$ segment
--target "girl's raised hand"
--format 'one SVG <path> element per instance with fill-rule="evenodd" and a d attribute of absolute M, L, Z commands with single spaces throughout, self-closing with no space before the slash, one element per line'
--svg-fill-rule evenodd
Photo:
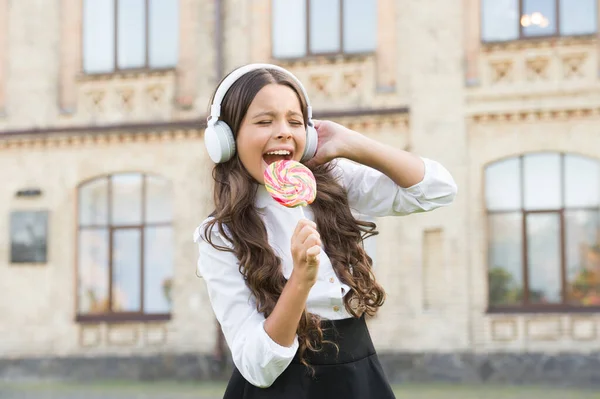
<path fill-rule="evenodd" d="M 303 285 L 309 288 L 313 286 L 316 281 L 320 262 L 319 257 L 321 249 L 321 239 L 316 227 L 315 223 L 307 219 L 301 219 L 297 225 L 291 239 L 291 249 L 294 267 L 291 279 L 293 277 Z"/>
<path fill-rule="evenodd" d="M 331 121 L 313 120 L 318 136 L 318 142 L 317 151 L 314 157 L 305 164 L 309 167 L 314 167 L 329 162 L 334 159 L 340 157 L 345 157 L 349 150 L 351 144 L 350 141 L 357 133 L 341 125 Z"/>

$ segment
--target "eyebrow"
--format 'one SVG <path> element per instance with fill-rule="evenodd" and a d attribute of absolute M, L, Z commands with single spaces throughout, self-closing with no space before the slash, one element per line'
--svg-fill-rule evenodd
<path fill-rule="evenodd" d="M 252 120 L 253 119 L 264 116 L 269 116 L 273 117 L 275 116 L 275 112 L 271 111 L 262 111 L 264 112 L 260 112 L 252 116 Z M 303 118 L 303 115 L 300 113 L 293 111 L 289 111 L 285 114 L 288 116 L 296 116 L 302 118 Z"/>

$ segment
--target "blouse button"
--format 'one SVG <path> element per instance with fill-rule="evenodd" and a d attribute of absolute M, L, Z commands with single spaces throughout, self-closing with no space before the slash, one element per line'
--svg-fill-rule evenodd
<path fill-rule="evenodd" d="M 334 281 L 335 281 L 333 277 L 332 276 L 329 280 L 330 283 L 334 283 Z"/>
<path fill-rule="evenodd" d="M 333 307 L 333 309 L 336 313 L 337 312 L 340 310 L 339 305 L 338 307 L 337 305 Z"/>

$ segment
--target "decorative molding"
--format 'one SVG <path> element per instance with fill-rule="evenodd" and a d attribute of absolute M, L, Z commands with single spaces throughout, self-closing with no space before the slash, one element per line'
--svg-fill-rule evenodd
<path fill-rule="evenodd" d="M 548 318 L 544 317 L 525 318 L 525 330 L 527 338 L 536 341 L 558 341 L 563 335 L 561 320 L 559 317 L 552 317 Z"/>
<path fill-rule="evenodd" d="M 144 327 L 144 343 L 149 346 L 162 346 L 167 343 L 168 332 L 166 324 L 147 323 Z"/>
<path fill-rule="evenodd" d="M 554 122 L 572 120 L 580 120 L 596 118 L 600 116 L 600 107 L 588 108 L 566 109 L 555 109 L 537 110 L 533 109 L 525 110 L 513 110 L 490 112 L 477 112 L 467 116 L 468 120 L 477 124 L 504 123 L 534 123 L 542 121 L 545 122 Z"/>
<path fill-rule="evenodd" d="M 540 80 L 545 81 L 549 79 L 548 72 L 549 66 L 551 61 L 548 57 L 542 56 L 534 56 L 525 60 L 526 72 L 526 79 L 529 81 L 538 81 Z"/>
<path fill-rule="evenodd" d="M 0 133 L 0 151 L 5 150 L 18 150 L 38 148 L 56 148 L 77 147 L 98 146 L 119 145 L 125 143 L 140 143 L 169 142 L 185 140 L 198 140 L 203 136 L 203 132 L 198 129 L 176 129 L 172 130 L 152 131 L 121 131 L 104 133 L 96 132 L 86 132 L 66 134 L 46 135 L 34 135 L 14 136 L 3 138 Z"/>
<path fill-rule="evenodd" d="M 571 338 L 576 341 L 595 341 L 598 337 L 598 325 L 600 322 L 597 318 L 591 317 L 571 317 L 569 325 L 569 333 Z"/>
<path fill-rule="evenodd" d="M 0 151 L 4 150 L 42 148 L 63 148 L 68 147 L 118 145 L 122 143 L 140 143 L 163 142 L 187 140 L 198 140 L 202 139 L 206 122 L 206 118 L 199 119 L 163 122 L 127 123 L 123 124 L 101 125 L 68 126 L 43 129 L 36 129 L 5 131 L 0 131 Z M 409 134 L 408 130 L 410 121 L 408 108 L 403 107 L 389 108 L 355 109 L 348 110 L 315 112 L 314 119 L 331 119 L 351 129 L 372 134 L 382 133 Z M 103 95 L 97 92 L 92 98 L 91 107 L 103 108 Z"/>
<path fill-rule="evenodd" d="M 567 80 L 576 79 L 585 77 L 585 73 L 583 69 L 584 63 L 589 56 L 589 54 L 582 52 L 573 52 L 562 56 L 562 62 L 563 78 Z"/>
<path fill-rule="evenodd" d="M 502 59 L 498 60 L 490 60 L 489 64 L 492 74 L 491 82 L 494 84 L 511 82 L 513 81 L 513 77 L 512 73 L 514 69 L 513 64 L 515 63 L 510 59 Z"/>
<path fill-rule="evenodd" d="M 321 55 L 316 55 L 297 58 L 281 59 L 273 58 L 270 62 L 288 69 L 295 68 L 308 68 L 318 66 L 326 66 L 359 63 L 363 63 L 375 59 L 376 55 L 371 52 L 367 53 L 347 54 Z"/>
<path fill-rule="evenodd" d="M 535 49 L 549 49 L 559 47 L 574 47 L 584 45 L 589 45 L 597 42 L 597 39 L 595 35 L 591 35 L 587 36 L 570 36 L 551 38 L 534 38 L 494 43 L 481 43 L 481 49 L 482 53 L 507 52 Z"/>
<path fill-rule="evenodd" d="M 80 121 L 96 124 L 100 122 L 139 121 L 146 119 L 165 121 L 170 119 L 174 110 L 172 105 L 177 79 L 173 70 L 164 70 L 162 71 L 141 71 L 125 73 L 81 76 L 77 84 L 78 98 L 78 111 L 75 116 Z"/>
<path fill-rule="evenodd" d="M 501 342 L 510 342 L 514 341 L 518 339 L 518 330 L 517 319 L 513 318 L 503 318 L 499 319 L 492 319 L 490 322 L 490 330 L 492 341 Z"/>
<path fill-rule="evenodd" d="M 81 325 L 79 328 L 79 342 L 80 346 L 85 348 L 96 347 L 100 345 L 102 340 L 102 329 L 101 325 Z"/>
<path fill-rule="evenodd" d="M 169 68 L 164 69 L 146 69 L 128 70 L 111 73 L 104 73 L 86 74 L 80 73 L 77 77 L 77 82 L 99 82 L 106 83 L 115 81 L 132 80 L 146 80 L 147 78 L 164 77 L 171 77 L 176 75 L 175 69 Z"/>
<path fill-rule="evenodd" d="M 137 344 L 139 340 L 139 331 L 140 327 L 137 325 L 110 325 L 110 324 L 106 326 L 106 342 L 108 345 L 123 346 L 133 346 Z"/>

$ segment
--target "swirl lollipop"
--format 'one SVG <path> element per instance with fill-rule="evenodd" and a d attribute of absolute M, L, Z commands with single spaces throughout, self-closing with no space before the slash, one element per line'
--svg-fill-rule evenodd
<path fill-rule="evenodd" d="M 302 207 L 312 203 L 316 197 L 316 184 L 314 176 L 310 170 L 305 166 L 298 162 L 290 160 L 282 160 L 270 164 L 266 169 L 264 173 L 265 188 L 278 203 L 290 208 L 300 207 L 303 218 L 304 214 Z"/>

